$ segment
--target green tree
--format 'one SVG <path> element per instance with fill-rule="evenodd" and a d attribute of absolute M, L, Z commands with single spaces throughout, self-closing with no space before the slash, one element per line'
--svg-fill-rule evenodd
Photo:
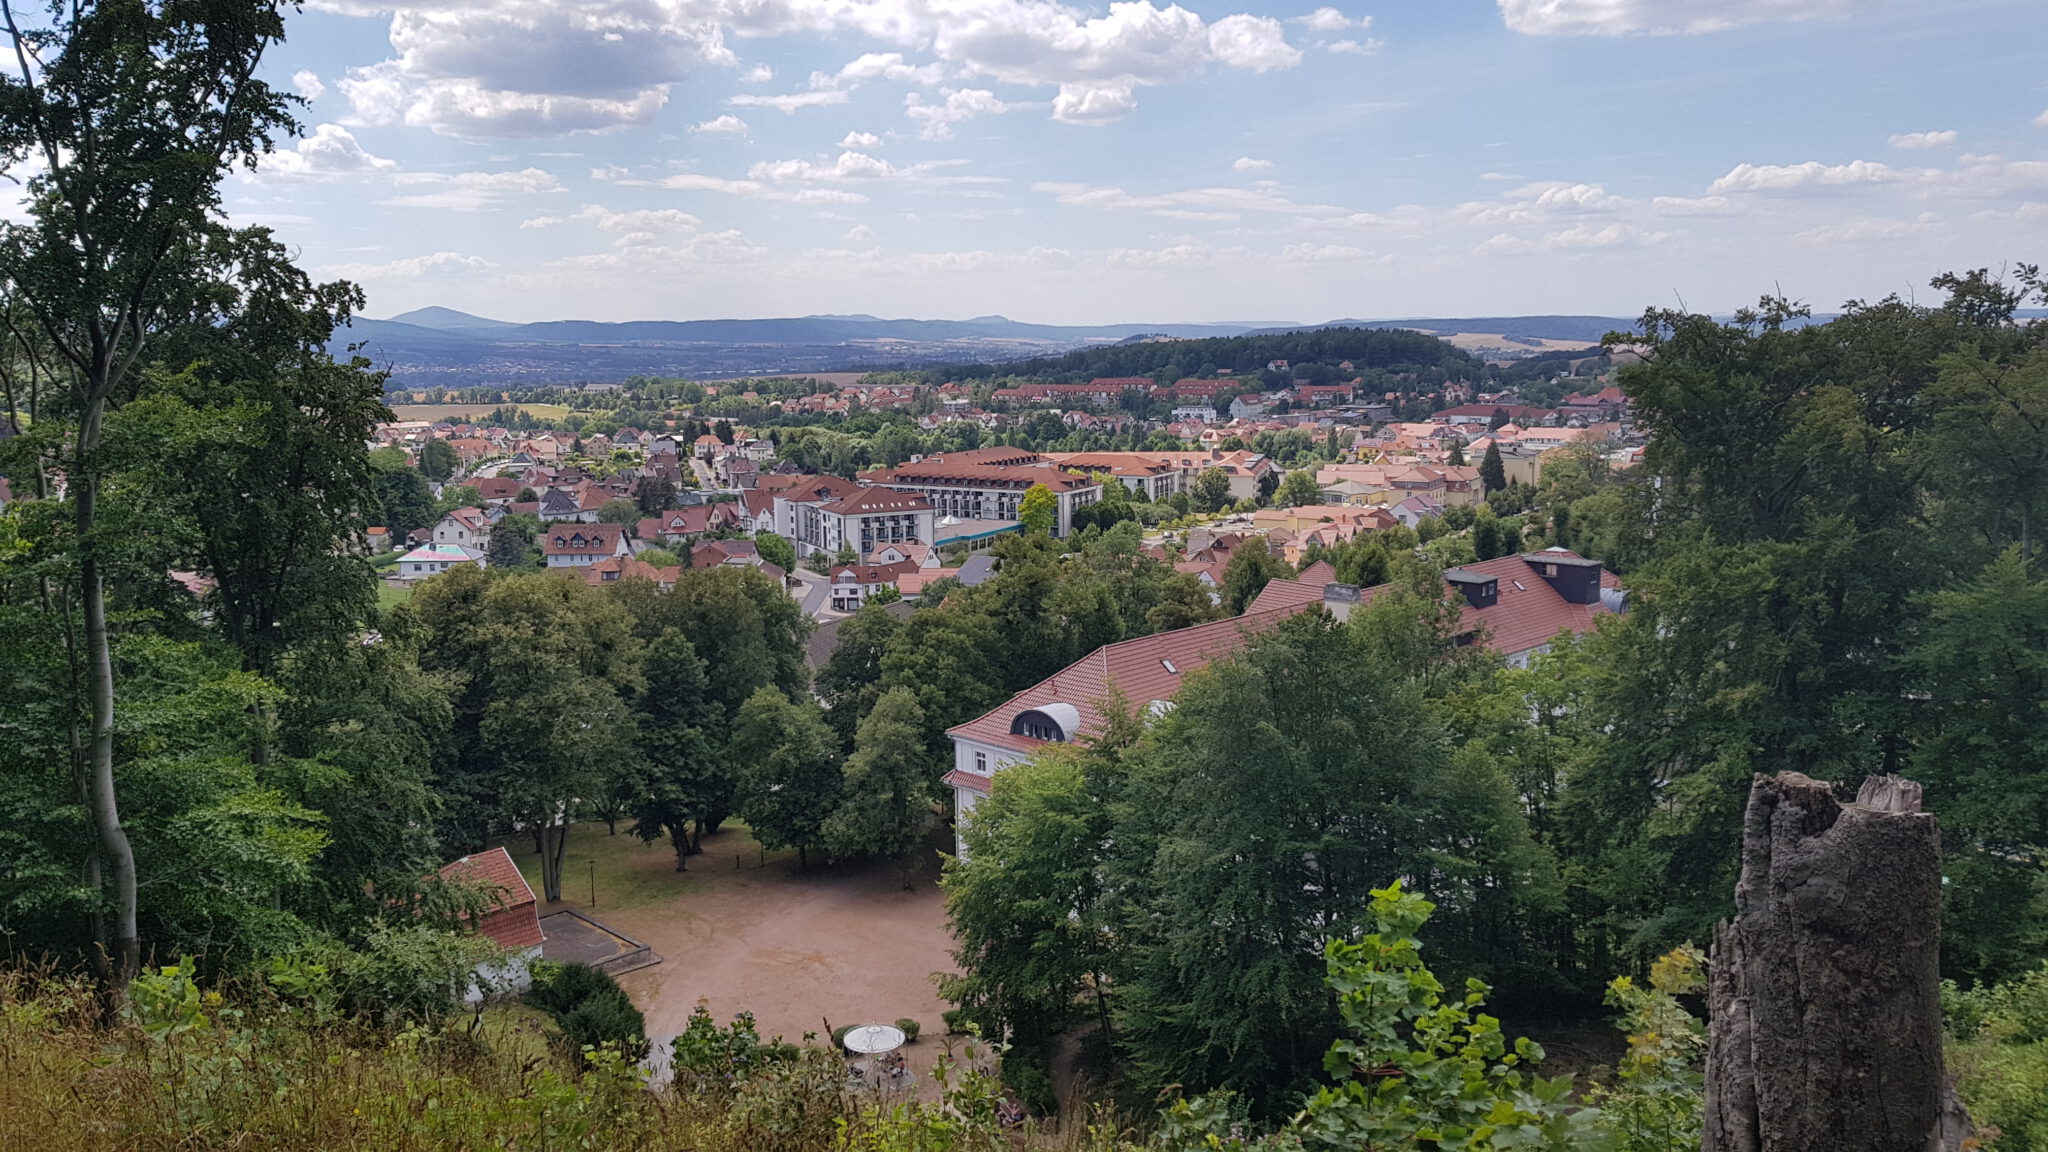
<path fill-rule="evenodd" d="M 218 275 L 220 180 L 230 167 L 256 162 L 277 131 L 293 128 L 286 97 L 256 77 L 263 53 L 284 36 L 281 11 L 263 0 L 240 0 L 220 7 L 59 6 L 27 29 L 9 21 L 17 71 L 0 83 L 0 128 L 9 172 L 25 182 L 30 216 L 0 228 L 0 280 L 67 369 L 65 470 L 73 522 L 87 718 L 81 726 L 80 797 L 93 815 L 91 884 L 103 894 L 102 975 L 115 1000 L 122 998 L 140 963 L 137 867 L 121 814 L 115 779 L 116 694 L 113 646 L 107 618 L 107 542 L 98 525 L 109 467 L 101 443 L 108 413 L 130 396 L 149 341 L 194 309 Z"/>
<path fill-rule="evenodd" d="M 1058 507 L 1057 498 L 1045 484 L 1037 483 L 1027 489 L 1019 503 L 1019 519 L 1028 534 L 1043 536 L 1050 535 L 1056 526 Z"/>
<path fill-rule="evenodd" d="M 837 642 L 830 656 L 817 672 L 814 688 L 824 704 L 826 722 L 837 733 L 844 747 L 852 748 L 858 728 L 883 691 L 883 656 L 903 625 L 899 617 L 872 600 L 837 625 Z"/>
<path fill-rule="evenodd" d="M 637 523 L 641 515 L 639 506 L 632 500 L 617 497 L 607 500 L 599 507 L 598 516 L 600 523 L 615 525 L 631 525 Z"/>
<path fill-rule="evenodd" d="M 910 862 L 936 823 L 930 788 L 933 773 L 927 758 L 923 715 L 911 690 L 899 687 L 883 693 L 858 727 L 853 752 L 844 767 L 843 798 L 839 807 L 823 824 L 823 842 L 834 855 L 882 857 Z"/>
<path fill-rule="evenodd" d="M 793 545 L 782 537 L 771 531 L 762 530 L 753 534 L 759 554 L 765 561 L 777 565 L 787 573 L 796 571 L 797 562 Z"/>
<path fill-rule="evenodd" d="M 427 441 L 420 449 L 418 460 L 418 468 L 426 478 L 433 481 L 447 481 L 459 467 L 459 457 L 453 446 L 446 439 L 435 438 Z"/>
<path fill-rule="evenodd" d="M 1241 615 L 1271 580 L 1290 576 L 1285 563 L 1269 551 L 1262 536 L 1247 540 L 1234 551 L 1225 567 L 1220 593 L 1224 612 L 1228 615 Z"/>
<path fill-rule="evenodd" d="M 418 588 L 411 605 L 428 625 L 421 665 L 455 680 L 452 766 L 443 785 L 452 802 L 456 839 L 478 846 L 490 827 L 516 823 L 535 832 L 541 855 L 544 899 L 559 900 L 567 839 L 580 802 L 600 795 L 614 772 L 633 762 L 638 752 L 628 697 L 641 690 L 641 646 L 631 618 L 616 599 L 576 581 L 543 572 L 498 575 L 463 566 Z"/>
<path fill-rule="evenodd" d="M 1205 513 L 1211 513 L 1221 510 L 1230 500 L 1230 484 L 1228 475 L 1220 468 L 1210 467 L 1201 471 L 1192 483 L 1189 494 L 1195 509 Z"/>
<path fill-rule="evenodd" d="M 1508 1043 L 1496 1019 L 1479 1011 L 1489 990 L 1481 980 L 1468 979 L 1463 997 L 1446 997 L 1443 985 L 1423 962 L 1415 935 L 1436 906 L 1396 884 L 1374 892 L 1371 913 L 1378 929 L 1354 943 L 1332 938 L 1326 945 L 1329 985 L 1336 992 L 1348 1037 L 1332 1042 L 1324 1063 L 1337 1084 L 1318 1089 L 1289 1130 L 1308 1146 L 1338 1149 L 1399 1149 L 1431 1144 L 1480 1150 L 1520 1148 L 1565 1150 L 1599 1147 L 1598 1112 L 1575 1104 L 1569 1075 L 1546 1080 L 1532 1074 L 1545 1052 L 1526 1037 Z"/>
<path fill-rule="evenodd" d="M 1282 507 L 1293 507 L 1319 505 L 1323 500 L 1322 490 L 1316 482 L 1313 470 L 1305 468 L 1290 471 L 1281 482 L 1276 494 L 1275 503 Z"/>
<path fill-rule="evenodd" d="M 1467 462 L 1462 441 L 1454 441 L 1449 447 L 1446 458 L 1447 465 L 1457 467 L 1465 466 Z M 1493 444 L 1489 441 L 1489 449 L 1493 449 Z"/>
<path fill-rule="evenodd" d="M 655 517 L 672 505 L 676 496 L 676 485 L 664 476 L 645 476 L 641 479 L 635 492 L 635 503 L 642 516 Z"/>
<path fill-rule="evenodd" d="M 1489 442 L 1488 448 L 1479 467 L 1479 474 L 1485 493 L 1492 493 L 1507 487 L 1507 481 L 1504 463 L 1501 457 L 1497 439 Z"/>
<path fill-rule="evenodd" d="M 724 817 L 730 807 L 735 784 L 731 761 L 724 754 L 725 719 L 708 690 L 707 671 L 686 636 L 669 627 L 648 648 L 644 663 L 645 688 L 635 700 L 640 754 L 629 784 L 635 835 L 650 842 L 666 834 L 675 853 L 677 872 L 686 870 L 687 857 L 700 851 L 703 833 Z"/>
<path fill-rule="evenodd" d="M 538 563 L 539 549 L 535 543 L 542 531 L 541 521 L 531 513 L 512 513 L 502 518 L 493 527 L 487 549 L 487 564 L 494 569 L 511 570 L 532 567 Z"/>
<path fill-rule="evenodd" d="M 383 524 L 389 529 L 395 543 L 402 541 L 412 533 L 434 523 L 433 497 L 425 479 L 419 472 L 408 467 L 394 471 L 377 473 L 372 482 Z"/>
<path fill-rule="evenodd" d="M 777 689 L 765 687 L 756 692 L 740 710 L 732 729 L 731 755 L 739 766 L 739 811 L 758 841 L 767 849 L 797 848 L 800 866 L 807 866 L 809 849 L 823 845 L 825 824 L 839 806 L 843 792 L 842 773 L 837 742 L 810 700 L 793 702 Z"/>

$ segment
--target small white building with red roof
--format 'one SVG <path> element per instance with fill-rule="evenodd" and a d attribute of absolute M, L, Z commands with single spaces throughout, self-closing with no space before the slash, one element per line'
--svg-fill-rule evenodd
<path fill-rule="evenodd" d="M 473 927 L 508 952 L 504 961 L 478 968 L 465 998 L 470 1002 L 523 992 L 531 984 L 530 963 L 541 956 L 545 936 L 540 926 L 536 896 L 503 846 L 455 860 L 438 871 L 441 879 L 474 884 L 485 890 L 489 909 Z"/>

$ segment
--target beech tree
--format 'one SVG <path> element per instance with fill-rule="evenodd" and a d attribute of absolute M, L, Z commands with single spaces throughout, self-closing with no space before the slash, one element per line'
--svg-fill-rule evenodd
<path fill-rule="evenodd" d="M 0 225 L 0 275 L 15 303 L 68 368 L 68 447 L 62 463 L 69 484 L 89 715 L 80 792 L 92 813 L 93 876 L 106 893 L 101 972 L 114 1000 L 122 1000 L 140 962 L 138 874 L 114 781 L 116 686 L 107 612 L 106 541 L 98 530 L 108 466 L 102 447 L 108 414 L 133 395 L 139 366 L 153 340 L 220 270 L 220 181 L 230 167 L 253 165 L 277 133 L 294 130 L 288 99 L 255 75 L 266 49 L 283 39 L 282 12 L 274 0 L 223 0 L 205 5 L 53 4 L 24 27 L 12 2 L 0 2 L 13 47 L 13 71 L 0 79 L 0 170 L 24 183 L 29 199 L 29 219 Z"/>
<path fill-rule="evenodd" d="M 1020 501 L 1018 514 L 1027 534 L 1043 536 L 1050 535 L 1056 526 L 1058 500 L 1045 484 L 1033 484 L 1026 491 Z"/>

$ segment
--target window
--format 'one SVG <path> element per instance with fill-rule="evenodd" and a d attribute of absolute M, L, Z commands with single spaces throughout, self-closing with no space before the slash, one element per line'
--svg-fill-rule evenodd
<path fill-rule="evenodd" d="M 974 753 L 974 769 L 977 773 L 985 775 L 989 773 L 987 753 L 978 751 Z"/>
<path fill-rule="evenodd" d="M 1179 670 L 1170 659 L 1162 658 L 1160 662 L 1167 672 L 1177 675 Z"/>

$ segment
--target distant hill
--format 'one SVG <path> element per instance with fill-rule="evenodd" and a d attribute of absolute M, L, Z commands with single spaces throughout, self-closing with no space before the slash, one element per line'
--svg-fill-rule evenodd
<path fill-rule="evenodd" d="M 450 309 L 434 306 L 419 309 L 390 318 L 390 322 L 437 330 L 461 332 L 493 332 L 520 327 L 515 323 L 489 319 Z"/>
<path fill-rule="evenodd" d="M 1532 346 L 1543 340 L 1595 343 L 1609 331 L 1628 329 L 1634 321 L 1616 317 L 1546 316 L 1459 319 L 1343 320 L 1311 325 L 1267 321 L 1063 326 L 1025 323 L 994 315 L 965 320 L 885 319 L 863 314 L 779 318 L 614 322 L 572 319 L 519 324 L 440 307 L 425 307 L 383 320 L 360 319 L 335 335 L 335 350 L 357 343 L 373 363 L 390 371 L 392 387 L 418 388 L 618 381 L 634 374 L 700 378 L 912 367 L 1028 362 L 1040 368 L 1071 352 L 1115 346 L 1145 348 L 1185 341 L 1349 329 L 1413 329 L 1434 337 L 1481 333 Z M 1172 362 L 1178 352 L 1109 356 L 1102 363 Z M 1410 363 L 1432 361 L 1417 352 Z"/>

